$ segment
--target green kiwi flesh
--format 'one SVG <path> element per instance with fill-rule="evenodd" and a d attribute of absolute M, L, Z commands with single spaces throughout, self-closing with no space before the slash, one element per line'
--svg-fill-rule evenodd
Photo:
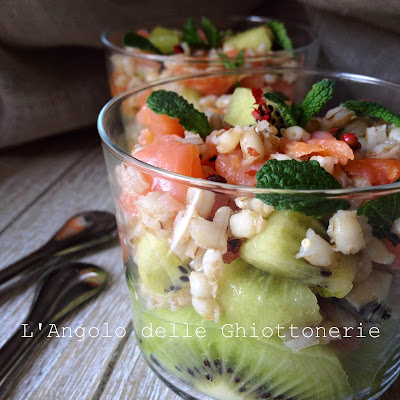
<path fill-rule="evenodd" d="M 217 301 L 225 318 L 231 323 L 236 323 L 247 328 L 251 327 L 255 323 L 259 324 L 254 328 L 258 331 L 267 326 L 274 329 L 278 324 L 283 327 L 288 327 L 292 324 L 297 327 L 316 326 L 321 322 L 322 318 L 319 312 L 319 307 L 316 296 L 308 286 L 290 280 L 286 280 L 269 274 L 248 264 L 243 260 L 239 258 L 229 264 L 224 265 L 223 274 L 219 281 L 219 287 Z"/>
<path fill-rule="evenodd" d="M 239 125 L 242 126 L 246 126 L 255 125 L 257 122 L 252 113 L 255 108 L 255 99 L 250 88 L 237 87 L 233 92 L 231 100 L 224 117 L 224 120 L 228 123 L 233 126 Z"/>
<path fill-rule="evenodd" d="M 269 120 L 270 124 L 275 126 L 278 130 L 282 128 L 285 128 L 286 125 L 283 117 L 278 105 L 274 102 L 270 100 L 267 101 L 267 106 L 270 113 L 270 118 Z"/>
<path fill-rule="evenodd" d="M 171 29 L 166 28 L 161 26 L 156 26 L 151 32 L 148 38 L 153 45 L 160 49 L 163 54 L 174 54 L 174 47 L 180 43 L 180 36 L 179 31 Z"/>
<path fill-rule="evenodd" d="M 295 259 L 297 254 L 309 228 L 313 229 L 317 234 L 327 239 L 326 231 L 322 224 L 314 217 L 304 215 L 300 213 L 288 211 L 275 211 L 266 218 L 266 228 L 261 232 L 242 244 L 240 256 L 248 263 L 271 274 L 284 278 L 298 281 L 311 286 L 319 286 L 325 289 L 323 296 L 343 297 L 352 289 L 352 282 L 356 271 L 358 258 L 354 256 L 342 256 L 337 267 L 330 270 L 314 266 L 302 258 Z"/>
<path fill-rule="evenodd" d="M 251 28 L 245 31 L 239 33 L 226 40 L 223 47 L 232 47 L 239 50 L 250 48 L 254 50 L 258 49 L 260 45 L 264 45 L 266 50 L 270 50 L 272 47 L 272 34 L 270 30 L 267 26 L 260 26 L 255 28 Z"/>
<path fill-rule="evenodd" d="M 149 233 L 145 233 L 141 238 L 137 246 L 137 260 L 139 276 L 147 291 L 154 294 L 164 294 L 172 290 L 177 290 L 181 288 L 189 282 L 189 275 L 191 271 L 188 265 L 182 262 L 175 254 L 171 252 L 168 243 L 158 239 Z"/>
<path fill-rule="evenodd" d="M 189 306 L 173 312 L 166 309 L 151 310 L 143 314 L 143 327 L 152 326 L 153 336 L 148 338 L 149 334 L 144 328 L 145 335 L 135 332 L 142 344 L 142 349 L 146 357 L 159 367 L 173 374 L 182 381 L 214 399 L 238 400 L 242 399 L 325 400 L 348 399 L 352 398 L 352 392 L 338 358 L 329 345 L 318 345 L 295 352 L 287 348 L 277 336 L 263 340 L 247 337 L 225 337 L 222 333 L 223 322 L 217 324 L 203 319 Z M 158 337 L 154 334 L 156 329 L 167 337 Z M 199 328 L 203 329 L 201 335 L 197 335 Z"/>

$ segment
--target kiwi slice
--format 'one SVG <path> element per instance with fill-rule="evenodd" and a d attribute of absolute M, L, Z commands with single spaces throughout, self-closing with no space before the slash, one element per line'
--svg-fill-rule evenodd
<path fill-rule="evenodd" d="M 328 240 L 326 231 L 322 224 L 314 217 L 291 211 L 275 211 L 266 218 L 266 229 L 242 244 L 240 255 L 245 261 L 260 269 L 281 277 L 295 280 L 313 286 L 320 286 L 325 289 L 324 296 L 344 297 L 352 288 L 352 282 L 356 271 L 358 258 L 353 256 L 341 256 L 338 266 L 331 270 L 314 266 L 302 258 L 296 259 L 295 256 L 298 252 L 302 241 L 306 236 L 307 229 L 311 228 L 319 235 Z"/>
<path fill-rule="evenodd" d="M 245 31 L 239 33 L 231 37 L 225 41 L 224 45 L 224 49 L 228 47 L 232 47 L 238 50 L 246 49 L 250 48 L 256 51 L 260 46 L 260 45 L 264 45 L 267 51 L 272 48 L 272 34 L 270 29 L 266 26 L 258 26 L 260 27 L 251 28 Z"/>
<path fill-rule="evenodd" d="M 180 43 L 180 35 L 179 31 L 171 29 L 166 28 L 161 26 L 156 26 L 151 32 L 148 38 L 153 45 L 160 49 L 163 54 L 169 54 L 174 53 L 174 47 Z"/>
<path fill-rule="evenodd" d="M 223 399 L 238 400 L 242 399 L 331 400 L 352 398 L 351 389 L 336 353 L 327 345 L 318 345 L 295 352 L 287 348 L 277 336 L 263 340 L 247 337 L 224 337 L 223 333 L 224 322 L 218 324 L 202 319 L 190 306 L 173 312 L 165 309 L 152 310 L 143 314 L 144 326 L 143 332 L 136 332 L 142 343 L 142 349 L 146 357 L 152 360 L 154 364 L 177 377 L 182 381 L 214 399 Z M 159 335 L 166 337 L 158 337 L 155 333 L 158 328 Z"/>
<path fill-rule="evenodd" d="M 279 105 L 274 102 L 270 100 L 267 101 L 267 106 L 270 113 L 270 117 L 269 122 L 273 125 L 279 130 L 282 128 L 285 128 L 286 124 L 281 111 L 280 110 Z"/>
<path fill-rule="evenodd" d="M 189 282 L 189 275 L 191 270 L 187 263 L 183 263 L 175 254 L 171 252 L 168 243 L 158 239 L 150 233 L 146 233 L 140 240 L 137 246 L 137 260 L 139 276 L 147 290 L 151 293 L 158 294 L 164 294 L 172 290 L 176 290 L 180 289 Z"/>
<path fill-rule="evenodd" d="M 255 108 L 255 99 L 252 93 L 251 89 L 247 88 L 238 87 L 234 91 L 229 105 L 225 114 L 224 119 L 227 123 L 233 126 L 239 125 L 242 126 L 248 126 L 256 124 L 256 119 L 253 117 L 252 112 Z"/>
<path fill-rule="evenodd" d="M 319 306 L 315 294 L 305 285 L 290 280 L 286 280 L 266 273 L 249 265 L 243 260 L 239 258 L 229 264 L 224 265 L 223 275 L 219 281 L 219 287 L 217 302 L 221 307 L 223 315 L 229 323 L 237 323 L 247 329 L 255 325 L 256 332 L 261 332 L 264 327 L 269 327 L 274 330 L 277 325 L 288 327 L 292 324 L 297 327 L 316 326 L 321 322 L 322 318 L 319 312 Z"/>

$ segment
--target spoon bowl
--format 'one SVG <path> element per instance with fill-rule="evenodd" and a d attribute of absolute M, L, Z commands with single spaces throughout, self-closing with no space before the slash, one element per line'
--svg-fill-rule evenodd
<path fill-rule="evenodd" d="M 4 345 L 0 350 L 0 387 L 2 386 L 11 373 L 29 351 L 38 338 L 48 331 L 50 325 L 55 323 L 76 308 L 99 293 L 105 286 L 107 279 L 107 275 L 104 270 L 94 265 L 85 263 L 71 263 L 71 264 L 59 266 L 48 271 L 43 277 L 36 292 L 32 306 L 26 320 L 8 341 Z"/>

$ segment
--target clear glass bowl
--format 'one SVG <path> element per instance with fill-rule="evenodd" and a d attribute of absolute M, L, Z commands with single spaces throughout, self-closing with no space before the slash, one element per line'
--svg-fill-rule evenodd
<path fill-rule="evenodd" d="M 188 18 L 176 18 L 158 22 L 142 23 L 120 29 L 111 29 L 103 33 L 101 39 L 107 51 L 106 56 L 109 83 L 112 96 L 116 96 L 124 91 L 161 78 L 199 72 L 211 72 L 225 68 L 217 54 L 202 56 L 190 56 L 181 54 L 169 56 L 145 53 L 137 50 L 124 47 L 122 41 L 124 34 L 129 31 L 136 31 L 144 28 L 150 30 L 159 25 L 169 28 L 182 29 Z M 310 68 L 315 67 L 319 46 L 319 42 L 317 34 L 307 26 L 295 23 L 285 22 L 288 33 L 292 40 L 294 49 L 293 51 L 282 50 L 278 51 L 271 51 L 264 55 L 257 55 L 246 57 L 243 67 L 270 65 L 277 67 L 281 66 L 291 68 L 300 66 Z M 214 22 L 219 30 L 231 29 L 238 32 L 264 24 L 272 19 L 252 15 L 247 17 L 226 17 Z M 225 88 L 216 87 L 215 94 L 222 94 Z"/>
<path fill-rule="evenodd" d="M 321 219 L 289 211 L 272 211 L 259 199 L 287 201 L 309 210 L 323 206 L 356 210 L 365 202 L 386 196 L 389 201 L 400 189 L 397 183 L 380 186 L 319 191 L 293 191 L 239 186 L 185 176 L 158 168 L 134 158 L 131 154 L 141 128 L 134 114 L 126 112 L 125 104 L 134 98 L 142 100 L 151 91 L 198 79 L 257 76 L 265 72 L 280 79 L 290 76 L 292 81 L 284 88 L 289 97 L 300 102 L 313 83 L 325 78 L 336 80 L 335 94 L 327 109 L 349 99 L 364 98 L 381 103 L 395 112 L 400 112 L 400 85 L 360 75 L 311 70 L 252 69 L 167 79 L 123 94 L 110 101 L 100 113 L 98 122 L 112 193 L 114 198 L 127 279 L 133 308 L 133 321 L 138 342 L 150 366 L 167 385 L 185 399 L 316 399 L 320 400 L 375 399 L 398 377 L 400 366 L 399 340 L 400 334 L 399 255 L 389 264 L 382 264 L 380 250 L 374 256 L 368 253 L 381 240 L 370 242 L 369 249 L 357 254 L 341 255 L 332 271 L 295 258 L 308 227 L 325 236 L 330 215 Z M 251 226 L 263 227 L 246 238 L 233 235 L 234 228 L 240 231 L 249 219 L 231 218 L 242 213 L 242 209 L 254 211 Z M 355 287 L 358 291 L 358 299 L 344 297 Z M 392 246 L 391 251 L 399 254 L 399 246 Z"/>

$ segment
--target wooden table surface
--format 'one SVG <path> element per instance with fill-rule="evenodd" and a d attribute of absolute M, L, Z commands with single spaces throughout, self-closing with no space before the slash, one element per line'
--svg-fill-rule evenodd
<path fill-rule="evenodd" d="M 69 327 L 78 334 L 74 336 L 42 338 L 38 344 L 12 377 L 0 390 L 0 399 L 15 400 L 37 400 L 41 399 L 62 400 L 100 400 L 111 399 L 154 400 L 179 400 L 178 396 L 171 392 L 149 369 L 140 353 L 132 331 L 130 302 L 125 281 L 121 252 L 117 242 L 83 256 L 81 260 L 97 264 L 108 271 L 110 279 L 104 292 L 61 321 L 58 327 Z M 12 149 L 0 151 L 0 269 L 43 244 L 69 216 L 84 210 L 95 209 L 113 210 L 100 143 L 94 127 L 67 135 L 63 135 Z M 8 338 L 23 321 L 29 310 L 35 288 L 33 284 L 22 290 L 14 290 L 0 296 L 0 347 Z M 400 400 L 400 384 L 399 379 L 386 394 L 382 396 L 381 400 Z M 92 327 L 98 328 L 101 334 L 96 338 L 89 337 L 88 329 Z M 86 329 L 84 337 L 82 328 Z"/>

